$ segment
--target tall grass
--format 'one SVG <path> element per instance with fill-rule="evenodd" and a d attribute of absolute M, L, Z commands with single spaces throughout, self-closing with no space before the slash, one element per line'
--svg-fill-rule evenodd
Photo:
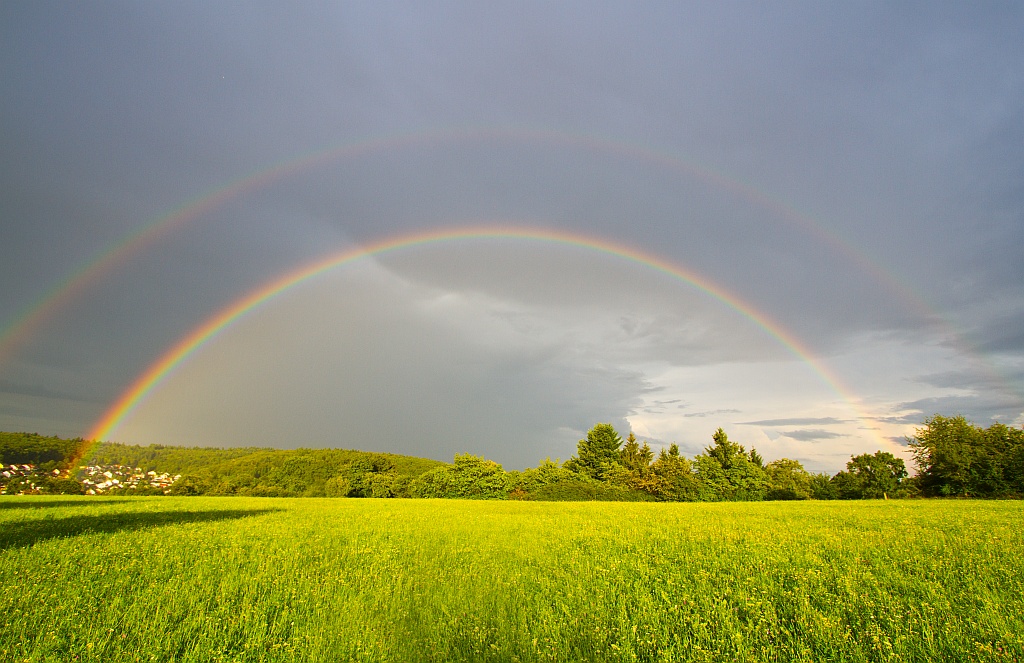
<path fill-rule="evenodd" d="M 553 503 L 408 500 L 209 498 L 21 498 L 0 498 L 0 659 L 12 661 L 582 661 L 822 661 L 1023 660 L 1024 652 L 1024 505 L 1018 502 L 931 501 L 842 503 Z"/>

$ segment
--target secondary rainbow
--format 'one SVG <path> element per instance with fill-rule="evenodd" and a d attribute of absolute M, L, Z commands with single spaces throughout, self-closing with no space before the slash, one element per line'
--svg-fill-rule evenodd
<path fill-rule="evenodd" d="M 0 329 L 0 362 L 4 361 L 17 345 L 25 341 L 55 312 L 129 259 L 171 232 L 184 227 L 230 201 L 289 176 L 331 162 L 422 145 L 487 141 L 531 142 L 572 147 L 620 155 L 643 162 L 647 162 L 698 180 L 750 202 L 754 206 L 771 211 L 774 216 L 801 229 L 851 262 L 926 317 L 939 317 L 933 309 L 888 271 L 852 245 L 805 214 L 749 185 L 715 170 L 649 148 L 606 138 L 540 129 L 507 127 L 444 129 L 373 139 L 307 152 L 249 173 L 208 191 L 123 237 L 88 261 L 15 316 L 6 328 Z"/>
<path fill-rule="evenodd" d="M 405 235 L 386 239 L 369 246 L 348 249 L 321 259 L 273 279 L 239 299 L 206 321 L 182 339 L 139 376 L 95 424 L 85 437 L 94 444 L 107 438 L 144 398 L 180 364 L 219 333 L 248 312 L 289 289 L 327 271 L 363 258 L 426 244 L 460 240 L 485 239 L 509 239 L 560 244 L 597 251 L 641 264 L 680 280 L 720 301 L 759 327 L 811 367 L 821 379 L 841 396 L 866 427 L 870 427 L 870 418 L 860 411 L 852 394 L 797 338 L 740 298 L 702 276 L 649 253 L 611 243 L 603 239 L 545 229 L 503 226 L 474 226 Z M 875 434 L 876 439 L 884 446 L 891 446 L 885 439 Z"/>

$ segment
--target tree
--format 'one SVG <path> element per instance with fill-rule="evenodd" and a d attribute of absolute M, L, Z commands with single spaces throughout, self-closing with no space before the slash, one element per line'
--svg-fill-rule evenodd
<path fill-rule="evenodd" d="M 565 467 L 571 470 L 602 481 L 611 465 L 619 461 L 622 439 L 611 424 L 605 423 L 598 423 L 588 433 L 586 439 L 578 441 L 577 455 L 565 463 Z"/>
<path fill-rule="evenodd" d="M 917 467 L 920 487 L 926 495 L 954 496 L 990 496 L 1024 494 L 1024 431 L 996 423 L 986 430 L 974 425 L 962 416 L 948 417 L 933 415 L 908 440 Z"/>
<path fill-rule="evenodd" d="M 811 476 L 803 467 L 799 461 L 783 458 L 768 463 L 765 470 L 770 480 L 770 484 L 766 499 L 775 500 L 786 500 L 809 499 L 811 495 Z"/>
<path fill-rule="evenodd" d="M 349 488 L 345 495 L 352 497 L 380 497 L 389 490 L 382 487 L 393 484 L 395 476 L 393 460 L 382 454 L 364 453 L 352 460 L 339 475 L 346 480 Z"/>
<path fill-rule="evenodd" d="M 745 450 L 743 446 L 729 440 L 727 435 L 722 428 L 718 428 L 713 435 L 713 445 L 705 448 L 705 454 L 714 459 L 720 464 L 723 470 L 731 469 L 735 465 L 743 460 L 749 460 L 746 456 Z"/>
<path fill-rule="evenodd" d="M 863 454 L 851 457 L 845 472 L 839 472 L 833 479 L 841 499 L 878 499 L 890 496 L 897 497 L 902 483 L 907 474 L 904 461 L 887 452 L 878 451 L 874 454 Z"/>
<path fill-rule="evenodd" d="M 631 431 L 626 442 L 623 446 L 620 452 L 620 462 L 627 470 L 643 475 L 648 470 L 650 465 L 654 458 L 654 455 L 646 441 L 642 446 L 638 445 L 635 435 Z"/>
<path fill-rule="evenodd" d="M 351 483 L 347 477 L 340 475 L 327 480 L 324 487 L 326 497 L 347 497 L 352 489 Z"/>
<path fill-rule="evenodd" d="M 706 448 L 704 452 L 694 459 L 700 481 L 700 498 L 706 500 L 764 500 L 769 484 L 769 478 L 763 469 L 753 462 L 743 446 L 729 440 L 723 429 L 719 428 L 713 435 L 713 445 Z"/>
<path fill-rule="evenodd" d="M 512 487 L 526 493 L 532 493 L 545 486 L 570 482 L 578 482 L 588 478 L 570 470 L 566 467 L 567 463 L 560 466 L 558 461 L 552 461 L 549 456 L 535 468 L 529 468 L 522 471 L 512 471 L 508 472 Z"/>
<path fill-rule="evenodd" d="M 186 475 L 178 479 L 168 490 L 168 494 L 173 495 L 201 495 L 206 494 L 209 487 L 207 480 L 203 477 L 191 475 Z"/>
<path fill-rule="evenodd" d="M 453 464 L 439 467 L 428 471 L 412 482 L 411 489 L 419 497 L 444 498 L 505 499 L 512 488 L 511 478 L 498 463 L 470 454 L 455 454 Z"/>
<path fill-rule="evenodd" d="M 832 477 L 825 472 L 810 475 L 809 488 L 811 498 L 817 500 L 834 500 L 839 498 L 838 488 Z"/>
<path fill-rule="evenodd" d="M 392 473 L 375 473 L 369 475 L 364 479 L 365 483 L 364 494 L 369 497 L 376 498 L 389 498 L 395 496 L 395 487 L 397 476 Z"/>
<path fill-rule="evenodd" d="M 981 452 L 984 442 L 984 432 L 961 416 L 949 418 L 937 414 L 924 421 L 924 427 L 916 429 L 915 436 L 907 439 L 919 473 L 921 488 L 927 495 L 966 496 L 976 491 Z"/>
<path fill-rule="evenodd" d="M 698 498 L 698 484 L 693 472 L 691 462 L 680 454 L 677 444 L 672 443 L 667 451 L 663 447 L 658 457 L 651 466 L 651 473 L 639 487 L 663 500 L 672 501 L 691 501 Z"/>

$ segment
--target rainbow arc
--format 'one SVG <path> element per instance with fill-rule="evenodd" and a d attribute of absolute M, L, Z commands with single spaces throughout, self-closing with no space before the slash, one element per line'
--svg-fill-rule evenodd
<path fill-rule="evenodd" d="M 720 302 L 762 330 L 809 366 L 821 380 L 845 400 L 854 414 L 870 429 L 871 417 L 861 411 L 853 394 L 797 337 L 750 304 L 703 276 L 647 252 L 579 234 L 519 226 L 481 226 L 477 225 L 392 237 L 368 246 L 345 250 L 305 265 L 268 281 L 232 303 L 191 331 L 141 374 L 92 427 L 86 437 L 95 443 L 108 438 L 133 410 L 178 367 L 207 343 L 247 313 L 299 285 L 329 271 L 369 257 L 430 244 L 477 239 L 505 239 L 579 247 L 640 264 L 685 283 Z M 893 446 L 886 440 L 874 433 L 878 442 L 885 447 Z"/>

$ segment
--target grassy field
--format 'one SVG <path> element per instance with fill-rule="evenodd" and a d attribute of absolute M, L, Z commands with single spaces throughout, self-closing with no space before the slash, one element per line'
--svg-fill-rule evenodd
<path fill-rule="evenodd" d="M 844 661 L 1024 660 L 1024 504 L 1015 502 L 937 501 L 836 503 L 649 504 L 641 503 L 555 503 L 341 499 L 0 497 L 0 661 L 443 661 L 447 660 Z"/>

